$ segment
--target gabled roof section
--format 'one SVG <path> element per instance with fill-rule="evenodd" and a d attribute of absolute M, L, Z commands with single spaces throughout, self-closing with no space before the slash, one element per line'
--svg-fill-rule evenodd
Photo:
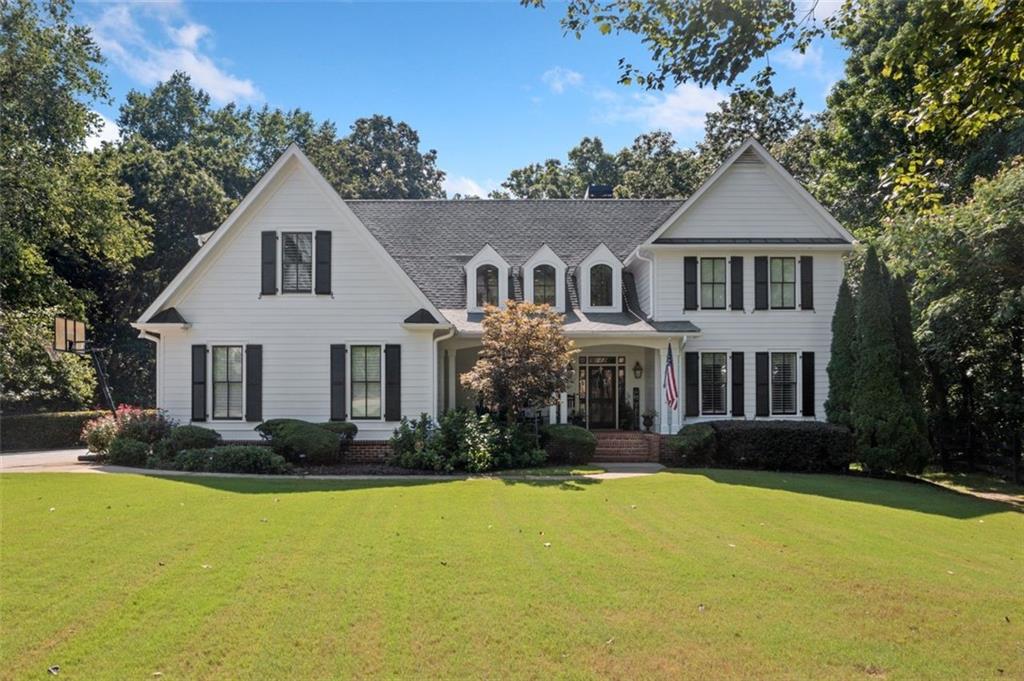
<path fill-rule="evenodd" d="M 176 308 L 171 307 L 163 310 L 152 316 L 148 321 L 149 324 L 186 324 L 188 323 Z"/>
<path fill-rule="evenodd" d="M 781 178 L 783 182 L 795 192 L 835 233 L 835 238 L 841 239 L 841 243 L 854 244 L 856 240 L 789 172 L 785 170 L 755 138 L 747 138 L 690 197 L 686 199 L 642 245 L 654 244 L 669 229 L 713 187 L 733 164 L 746 165 L 763 164 Z"/>
<path fill-rule="evenodd" d="M 178 291 L 182 289 L 199 269 L 201 264 L 217 251 L 217 245 L 240 224 L 264 193 L 268 191 L 279 175 L 296 165 L 308 174 L 344 222 L 354 227 L 355 232 L 362 235 L 369 249 L 378 254 L 397 281 L 403 283 L 425 309 L 436 317 L 441 317 L 438 309 L 351 210 L 296 144 L 292 143 L 281 155 L 232 212 L 139 318 L 137 323 L 143 324 L 165 306 Z"/>

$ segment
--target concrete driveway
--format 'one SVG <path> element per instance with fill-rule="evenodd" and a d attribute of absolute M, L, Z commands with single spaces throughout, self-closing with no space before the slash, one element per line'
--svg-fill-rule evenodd
<path fill-rule="evenodd" d="M 95 464 L 80 462 L 76 458 L 82 454 L 88 454 L 88 450 L 84 448 L 68 449 L 10 453 L 0 454 L 0 472 L 6 473 L 19 472 L 101 472 Z"/>

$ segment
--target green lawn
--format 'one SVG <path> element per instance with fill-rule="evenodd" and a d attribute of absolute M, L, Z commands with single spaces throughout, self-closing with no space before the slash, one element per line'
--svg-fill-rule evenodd
<path fill-rule="evenodd" d="M 589 678 L 983 679 L 1024 678 L 1024 513 L 929 486 L 862 479 L 747 472 L 693 471 L 622 480 L 553 482 L 508 480 L 341 482 L 194 478 L 173 480 L 128 475 L 16 474 L 0 477 L 0 597 L 0 678 L 47 678 L 47 666 L 61 665 L 60 679 L 174 679 L 450 677 Z"/>

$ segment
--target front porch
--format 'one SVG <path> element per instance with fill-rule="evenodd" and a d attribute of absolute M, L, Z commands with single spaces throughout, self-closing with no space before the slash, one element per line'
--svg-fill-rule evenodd
<path fill-rule="evenodd" d="M 579 351 L 571 366 L 572 378 L 568 390 L 558 396 L 558 402 L 535 415 L 544 423 L 571 423 L 606 435 L 600 438 L 607 442 L 613 440 L 608 433 L 638 434 L 644 430 L 644 414 L 654 414 L 651 433 L 672 434 L 683 424 L 681 398 L 672 410 L 666 401 L 663 384 L 669 344 L 672 343 L 676 386 L 681 386 L 680 362 L 682 338 L 659 335 L 624 339 L 574 338 Z M 459 377 L 471 369 L 477 359 L 480 348 L 479 338 L 457 337 L 438 343 L 438 414 L 453 408 L 475 408 L 476 396 L 460 384 Z M 641 439 L 639 444 L 622 445 L 638 452 L 647 442 Z M 624 444 L 630 438 L 620 438 Z"/>

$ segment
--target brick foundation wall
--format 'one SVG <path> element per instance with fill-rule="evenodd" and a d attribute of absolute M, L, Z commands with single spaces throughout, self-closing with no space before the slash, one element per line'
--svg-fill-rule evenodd
<path fill-rule="evenodd" d="M 389 442 L 384 440 L 376 441 L 360 441 L 358 440 L 351 443 L 348 451 L 345 455 L 344 459 L 346 463 L 384 463 L 390 453 L 390 446 Z"/>

